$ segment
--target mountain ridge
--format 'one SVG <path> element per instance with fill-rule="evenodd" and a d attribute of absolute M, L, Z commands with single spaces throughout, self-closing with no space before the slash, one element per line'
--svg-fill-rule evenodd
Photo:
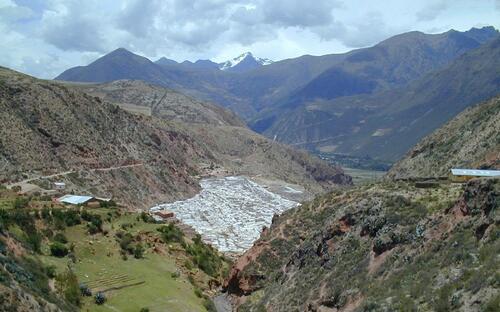
<path fill-rule="evenodd" d="M 365 155 L 386 160 L 396 160 L 421 138 L 449 120 L 468 106 L 496 95 L 500 87 L 498 78 L 500 45 L 500 37 L 463 54 L 442 69 L 428 73 L 422 77 L 400 87 L 372 94 L 339 97 L 329 100 L 315 99 L 305 105 L 283 111 L 277 111 L 280 117 L 260 129 L 269 137 L 277 136 L 283 142 L 322 152 L 333 152 L 364 156 Z"/>
<path fill-rule="evenodd" d="M 372 47 L 354 50 L 347 53 L 321 56 L 304 56 L 294 59 L 283 60 L 245 72 L 235 72 L 207 69 L 204 64 L 198 68 L 196 64 L 171 64 L 160 65 L 133 57 L 123 61 L 125 68 L 132 61 L 130 68 L 141 67 L 137 74 L 129 70 L 117 70 L 114 75 L 103 77 L 92 63 L 89 68 L 79 67 L 61 75 L 57 79 L 96 81 L 123 79 L 138 79 L 170 88 L 199 99 L 208 100 L 233 110 L 255 130 L 271 138 L 276 138 L 282 142 L 313 150 L 341 152 L 393 161 L 407 151 L 402 148 L 386 153 L 375 146 L 393 127 L 380 127 L 362 136 L 356 132 L 362 119 L 356 118 L 361 114 L 368 114 L 367 110 L 374 109 L 372 104 L 354 106 L 353 101 L 362 102 L 381 94 L 411 85 L 416 81 L 444 69 L 464 54 L 478 48 L 499 35 L 497 30 L 491 26 L 462 32 L 450 31 L 439 34 L 426 34 L 419 32 L 411 32 L 392 37 Z M 352 149 L 345 148 L 345 132 L 352 131 L 358 140 L 350 142 Z M 446 118 L 432 125 L 431 130 L 454 115 L 446 113 Z M 429 132 L 417 131 L 413 136 L 420 137 Z M 340 103 L 346 103 L 351 111 L 344 109 Z M 154 65 L 154 70 L 141 71 Z M 483 99 L 493 95 L 484 93 Z M 80 78 L 75 72 L 82 71 Z M 146 62 L 144 67 L 141 62 Z"/>
<path fill-rule="evenodd" d="M 28 177 L 34 177 L 33 183 L 48 183 L 35 177 L 57 175 L 57 179 L 67 182 L 68 188 L 90 192 L 95 196 L 121 198 L 130 209 L 144 209 L 156 204 L 190 197 L 199 191 L 198 179 L 215 174 L 230 175 L 259 175 L 265 178 L 301 185 L 305 188 L 304 196 L 308 196 L 342 184 L 350 184 L 350 180 L 342 171 L 304 153 L 271 141 L 253 132 L 227 112 L 225 116 L 217 117 L 224 110 L 210 104 L 204 104 L 175 93 L 166 97 L 171 103 L 164 103 L 152 110 L 158 117 L 129 113 L 113 103 L 106 100 L 121 101 L 123 95 L 128 98 L 127 104 L 148 108 L 169 90 L 149 86 L 151 94 L 145 96 L 142 83 L 132 89 L 127 81 L 124 86 L 116 85 L 79 85 L 39 80 L 1 67 L 0 72 L 0 103 L 3 113 L 0 119 L 1 128 L 0 179 L 1 183 L 22 181 Z M 183 119 L 169 117 L 178 113 L 179 109 L 195 116 Z M 180 105 L 174 101 L 186 102 Z M 200 118 L 200 113 L 208 116 Z M 206 120 L 213 120 L 208 125 Z"/>
<path fill-rule="evenodd" d="M 451 168 L 492 169 L 500 169 L 500 98 L 498 96 L 466 109 L 451 120 L 442 127 L 423 139 L 392 167 L 386 176 L 392 179 L 403 179 L 448 176 Z"/>

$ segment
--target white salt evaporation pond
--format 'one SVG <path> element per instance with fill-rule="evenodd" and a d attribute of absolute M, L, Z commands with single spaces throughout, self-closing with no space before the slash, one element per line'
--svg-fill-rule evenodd
<path fill-rule="evenodd" d="M 277 194 L 270 192 L 260 185 L 244 177 L 236 177 L 214 178 L 205 179 L 200 182 L 202 189 L 200 193 L 189 199 L 172 203 L 164 204 L 153 207 L 150 211 L 169 210 L 175 213 L 177 219 L 192 227 L 202 236 L 204 240 L 223 252 L 229 252 L 242 253 L 251 247 L 253 243 L 259 236 L 263 227 L 271 224 L 273 215 L 297 206 L 297 202 L 288 200 Z"/>

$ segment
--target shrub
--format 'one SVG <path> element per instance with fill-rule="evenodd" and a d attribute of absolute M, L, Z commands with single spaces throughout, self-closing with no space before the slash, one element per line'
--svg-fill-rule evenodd
<path fill-rule="evenodd" d="M 27 207 L 30 201 L 30 199 L 26 197 L 16 197 L 13 203 L 13 208 L 16 209 L 21 209 Z"/>
<path fill-rule="evenodd" d="M 55 266 L 54 265 L 50 265 L 46 267 L 45 266 L 45 271 L 46 275 L 50 278 L 55 278 L 57 275 L 57 270 Z"/>
<path fill-rule="evenodd" d="M 68 301 L 78 306 L 80 305 L 80 290 L 78 282 L 76 275 L 72 271 L 68 269 L 65 273 L 61 274 L 56 277 L 56 285 L 57 289 L 61 292 Z"/>
<path fill-rule="evenodd" d="M 210 246 L 205 244 L 201 241 L 201 237 L 198 233 L 193 240 L 193 244 L 187 246 L 186 250 L 192 257 L 195 264 L 202 270 L 206 273 L 211 276 L 216 276 L 222 266 L 222 261 L 217 252 Z"/>
<path fill-rule="evenodd" d="M 119 243 L 120 247 L 123 251 L 127 253 L 132 254 L 134 253 L 134 248 L 132 245 L 133 240 L 134 240 L 132 235 L 130 233 L 126 233 L 122 235 L 122 236 Z"/>
<path fill-rule="evenodd" d="M 135 247 L 134 252 L 134 258 L 139 259 L 143 258 L 144 249 L 142 245 L 141 244 L 137 244 Z"/>
<path fill-rule="evenodd" d="M 92 292 L 91 289 L 85 284 L 83 283 L 79 285 L 80 292 L 82 296 L 84 296 L 88 297 L 92 296 Z"/>
<path fill-rule="evenodd" d="M 142 308 L 141 308 L 140 312 L 149 312 L 150 311 L 149 308 L 144 307 Z"/>
<path fill-rule="evenodd" d="M 52 256 L 59 257 L 65 257 L 68 253 L 69 251 L 67 247 L 63 244 L 59 242 L 54 242 L 54 243 L 50 245 L 50 251 Z"/>
<path fill-rule="evenodd" d="M 88 223 L 87 226 L 87 230 L 89 234 L 95 234 L 99 233 L 99 229 L 96 225 L 92 223 Z"/>
<path fill-rule="evenodd" d="M 58 233 L 54 235 L 53 240 L 53 241 L 58 242 L 64 244 L 68 243 L 68 241 L 64 234 L 62 233 Z"/>
<path fill-rule="evenodd" d="M 178 271 L 174 272 L 172 272 L 171 275 L 172 278 L 175 279 L 180 277 L 180 272 Z"/>
<path fill-rule="evenodd" d="M 497 294 L 497 295 L 490 299 L 486 304 L 484 308 L 484 311 L 486 312 L 490 312 L 499 311 L 500 309 L 500 295 Z"/>
<path fill-rule="evenodd" d="M 152 216 L 145 212 L 142 212 L 140 216 L 140 218 L 144 221 L 142 222 L 149 223 L 156 223 L 156 221 Z"/>
<path fill-rule="evenodd" d="M 217 312 L 216 306 L 215 305 L 211 299 L 207 298 L 205 298 L 203 304 L 203 305 L 208 312 Z"/>
<path fill-rule="evenodd" d="M 94 298 L 95 299 L 95 303 L 99 305 L 100 305 L 104 304 L 106 300 L 106 296 L 101 292 L 97 292 Z"/>
<path fill-rule="evenodd" d="M 41 249 L 40 251 L 42 241 L 42 237 L 40 233 L 35 229 L 34 228 L 26 232 L 27 236 L 27 242 L 35 252 L 40 253 Z"/>
<path fill-rule="evenodd" d="M 197 297 L 201 298 L 203 297 L 203 293 L 200 288 L 196 288 L 195 287 L 194 292 Z"/>
<path fill-rule="evenodd" d="M 161 234 L 161 236 L 165 243 L 173 242 L 177 242 L 180 243 L 184 242 L 184 235 L 182 231 L 177 227 L 174 224 L 170 223 L 170 224 L 158 228 L 158 230 Z"/>
<path fill-rule="evenodd" d="M 116 205 L 116 203 L 112 200 L 108 201 L 101 201 L 100 203 L 100 207 L 102 208 L 106 208 L 115 207 Z"/>
<path fill-rule="evenodd" d="M 80 224 L 81 224 L 81 218 L 79 214 L 76 210 L 69 210 L 65 212 L 64 217 L 65 224 L 68 226 L 74 226 Z"/>
<path fill-rule="evenodd" d="M 17 193 L 18 192 L 19 192 L 23 189 L 20 187 L 22 186 L 16 185 L 12 187 L 11 190 Z"/>

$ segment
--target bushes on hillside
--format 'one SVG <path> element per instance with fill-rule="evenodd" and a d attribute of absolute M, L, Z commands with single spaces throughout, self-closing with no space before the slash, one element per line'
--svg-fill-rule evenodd
<path fill-rule="evenodd" d="M 129 233 L 124 233 L 122 230 L 116 233 L 117 240 L 119 243 L 121 250 L 122 258 L 127 261 L 127 255 L 133 255 L 137 259 L 142 259 L 145 249 L 141 243 L 134 243 L 135 241 L 134 237 Z"/>
<path fill-rule="evenodd" d="M 40 253 L 41 251 L 42 235 L 33 227 L 26 231 L 26 241 L 33 251 L 37 252 L 35 253 Z"/>
<path fill-rule="evenodd" d="M 121 233 L 117 235 L 119 238 L 119 243 L 121 250 L 129 254 L 131 254 L 134 252 L 134 248 L 132 244 L 134 240 L 132 235 L 129 233 Z"/>
<path fill-rule="evenodd" d="M 86 211 L 83 211 L 81 215 L 82 219 L 83 219 L 88 222 L 87 226 L 89 234 L 95 234 L 99 232 L 102 232 L 102 227 L 103 223 L 102 219 L 100 215 L 91 214 Z"/>
<path fill-rule="evenodd" d="M 99 305 L 100 305 L 104 304 L 106 300 L 106 296 L 101 292 L 97 292 L 94 298 L 95 299 L 95 303 Z"/>
<path fill-rule="evenodd" d="M 108 201 L 101 201 L 100 203 L 100 207 L 103 208 L 107 208 L 116 207 L 116 203 L 112 200 Z"/>
<path fill-rule="evenodd" d="M 161 227 L 157 229 L 161 234 L 162 238 L 165 243 L 169 243 L 173 242 L 182 243 L 184 242 L 184 235 L 182 231 L 177 227 L 173 224 L 171 223 L 169 224 Z"/>
<path fill-rule="evenodd" d="M 79 285 L 80 292 L 82 296 L 86 296 L 88 297 L 92 296 L 92 292 L 91 289 L 85 284 L 83 283 Z"/>
<path fill-rule="evenodd" d="M 143 211 L 140 216 L 140 218 L 141 218 L 143 222 L 148 223 L 156 223 L 156 220 L 149 214 Z"/>
<path fill-rule="evenodd" d="M 42 237 L 40 233 L 36 228 L 33 216 L 31 215 L 29 211 L 23 210 L 11 210 L 13 211 L 0 210 L 0 231 L 4 231 L 11 225 L 17 225 L 24 232 L 24 236 L 23 241 L 36 252 L 40 252 Z"/>
<path fill-rule="evenodd" d="M 68 210 L 54 209 L 50 212 L 53 218 L 54 224 L 56 228 L 61 230 L 68 226 L 68 227 L 76 225 L 81 224 L 81 218 L 79 212 L 76 210 Z M 49 219 L 48 212 L 44 212 L 42 209 L 42 218 Z"/>
<path fill-rule="evenodd" d="M 68 248 L 63 244 L 59 242 L 55 242 L 50 245 L 50 251 L 52 256 L 59 257 L 61 258 L 66 256 L 69 252 Z"/>
<path fill-rule="evenodd" d="M 74 272 L 69 269 L 65 273 L 59 274 L 56 278 L 56 287 L 59 291 L 65 298 L 68 301 L 75 305 L 79 306 L 81 302 L 80 289 L 77 277 Z"/>
<path fill-rule="evenodd" d="M 58 242 L 62 244 L 64 244 L 68 243 L 68 239 L 66 237 L 63 233 L 59 233 L 55 234 L 53 238 L 52 238 L 54 242 Z"/>
<path fill-rule="evenodd" d="M 16 197 L 13 203 L 13 208 L 16 209 L 21 209 L 27 207 L 30 201 L 30 199 L 31 198 L 25 197 L 18 196 L 20 197 Z"/>
<path fill-rule="evenodd" d="M 201 240 L 201 237 L 198 233 L 193 240 L 193 244 L 187 246 L 186 250 L 192 257 L 195 264 L 202 270 L 206 273 L 211 276 L 216 276 L 222 266 L 223 262 L 221 258 L 213 247 L 203 243 Z"/>
<path fill-rule="evenodd" d="M 134 249 L 134 256 L 136 259 L 140 259 L 143 258 L 144 250 L 143 246 L 140 243 L 136 245 Z"/>

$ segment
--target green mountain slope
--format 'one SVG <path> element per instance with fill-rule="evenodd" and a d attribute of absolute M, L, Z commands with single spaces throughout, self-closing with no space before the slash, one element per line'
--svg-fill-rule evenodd
<path fill-rule="evenodd" d="M 395 164 L 388 173 L 388 177 L 393 178 L 429 177 L 446 176 L 451 168 L 500 168 L 500 96 L 465 110 L 445 125 L 426 137 L 408 152 L 406 156 Z"/>
<path fill-rule="evenodd" d="M 331 193 L 274 218 L 272 226 L 264 231 L 254 246 L 235 263 L 224 286 L 239 304 L 238 311 L 494 311 L 500 307 L 499 260 L 496 252 L 500 247 L 498 218 L 500 181 L 496 179 L 472 180 L 464 189 L 455 185 L 444 185 L 435 189 L 418 189 L 407 183 L 393 183 L 375 184 L 350 190 Z"/>
<path fill-rule="evenodd" d="M 265 133 L 269 137 L 276 137 L 283 142 L 325 152 L 345 153 L 362 156 L 366 155 L 387 160 L 396 160 L 423 137 L 446 122 L 467 107 L 496 95 L 500 89 L 500 81 L 498 75 L 500 68 L 500 39 L 496 39 L 476 49 L 466 53 L 442 69 L 431 73 L 403 87 L 370 95 L 344 97 L 331 100 L 315 100 L 295 109 L 282 113 Z"/>

